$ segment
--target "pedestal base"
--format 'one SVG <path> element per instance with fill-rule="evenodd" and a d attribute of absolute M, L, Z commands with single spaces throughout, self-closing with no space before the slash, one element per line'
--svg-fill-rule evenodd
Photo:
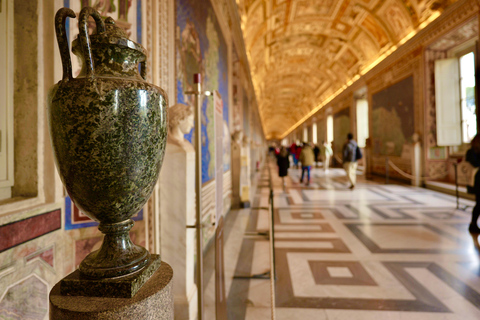
<path fill-rule="evenodd" d="M 146 266 L 139 271 L 129 275 L 120 277 L 101 279 L 91 279 L 84 277 L 78 269 L 67 276 L 60 281 L 60 291 L 62 295 L 69 296 L 107 297 L 116 298 L 132 298 L 150 278 L 160 266 L 162 262 L 159 255 L 153 254 Z"/>
<path fill-rule="evenodd" d="M 130 298 L 88 297 L 82 296 L 63 296 L 60 292 L 60 283 L 56 284 L 51 291 L 49 296 L 50 304 L 50 319 L 55 320 L 59 319 L 64 320 L 101 320 L 128 320 L 135 319 L 158 320 L 174 320 L 172 283 L 173 271 L 171 267 L 163 261 L 158 269 L 137 293 L 134 297 Z"/>

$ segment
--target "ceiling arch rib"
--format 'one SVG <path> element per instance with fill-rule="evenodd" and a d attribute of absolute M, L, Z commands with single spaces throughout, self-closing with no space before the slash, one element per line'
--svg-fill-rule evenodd
<path fill-rule="evenodd" d="M 420 25 L 425 26 L 436 18 L 441 10 L 456 0 L 287 0 L 237 0 L 241 15 L 243 31 L 261 118 L 267 138 L 282 138 L 347 85 L 368 71 L 387 53 L 395 49 L 398 44 L 415 34 Z"/>

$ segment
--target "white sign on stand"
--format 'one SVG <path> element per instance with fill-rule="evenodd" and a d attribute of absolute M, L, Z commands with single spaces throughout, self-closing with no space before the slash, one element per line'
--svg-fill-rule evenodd
<path fill-rule="evenodd" d="M 217 227 L 221 216 L 223 215 L 223 167 L 224 169 L 223 160 L 223 101 L 221 96 L 219 92 L 215 90 L 214 92 L 215 126 L 215 170 L 216 192 L 216 214 L 215 218 L 216 226 Z"/>

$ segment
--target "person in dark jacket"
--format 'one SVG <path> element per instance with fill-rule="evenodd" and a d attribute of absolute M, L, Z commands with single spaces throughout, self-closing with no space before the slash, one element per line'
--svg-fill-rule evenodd
<path fill-rule="evenodd" d="M 316 143 L 313 149 L 314 154 L 314 158 L 315 166 L 317 166 L 317 162 L 319 161 L 320 149 L 318 145 Z"/>
<path fill-rule="evenodd" d="M 289 153 L 286 149 L 285 147 L 281 147 L 280 151 L 277 157 L 277 163 L 279 170 L 279 175 L 282 179 L 283 187 L 285 191 L 285 181 L 284 177 L 288 175 L 289 163 Z"/>
<path fill-rule="evenodd" d="M 474 209 L 473 207 L 471 222 L 469 226 L 469 231 L 472 233 L 480 233 L 480 229 L 477 224 L 477 221 L 480 215 L 480 170 L 478 170 L 475 175 L 474 180 L 473 193 L 475 194 L 476 202 Z M 477 168 L 480 167 L 480 135 L 477 134 L 471 141 L 471 148 L 467 151 L 466 156 L 466 161 L 470 163 L 473 167 Z"/>
<path fill-rule="evenodd" d="M 350 189 L 354 189 L 356 182 L 356 175 L 357 165 L 356 152 L 357 144 L 353 137 L 353 133 L 348 133 L 346 142 L 343 147 L 343 165 L 347 175 L 347 177 L 350 183 Z"/>

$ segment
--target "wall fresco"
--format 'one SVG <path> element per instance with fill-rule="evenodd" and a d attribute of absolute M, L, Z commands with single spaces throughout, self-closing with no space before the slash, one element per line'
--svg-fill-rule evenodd
<path fill-rule="evenodd" d="M 179 39 L 177 39 L 177 50 L 176 54 L 177 64 L 177 76 L 176 80 L 177 94 L 177 102 L 194 106 L 194 96 L 184 93 L 193 89 L 193 74 L 198 73 L 202 74 L 202 89 L 210 91 L 218 90 L 223 100 L 223 119 L 227 127 L 229 122 L 228 89 L 228 49 L 222 32 L 213 8 L 210 1 L 179 0 L 176 4 L 177 25 L 179 29 Z M 202 127 L 202 184 L 213 180 L 215 176 L 214 143 L 214 117 L 213 98 L 204 96 L 202 102 L 202 117 L 201 121 Z M 185 136 L 190 142 L 194 141 L 194 128 L 190 133 Z M 230 162 L 224 165 L 224 171 L 228 171 L 230 167 Z"/>
<path fill-rule="evenodd" d="M 374 141 L 374 153 L 384 155 L 402 156 L 402 151 L 409 148 L 403 148 L 405 144 L 409 143 L 414 132 L 414 86 L 413 75 L 377 93 L 372 96 L 372 137 Z"/>
<path fill-rule="evenodd" d="M 350 125 L 350 107 L 348 107 L 334 114 L 334 137 L 333 146 L 336 154 L 341 156 L 344 143 L 346 142 L 347 134 L 351 132 Z"/>

